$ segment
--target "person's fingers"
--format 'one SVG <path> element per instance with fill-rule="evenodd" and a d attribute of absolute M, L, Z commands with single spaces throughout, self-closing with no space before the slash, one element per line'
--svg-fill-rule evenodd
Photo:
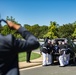
<path fill-rule="evenodd" d="M 10 21 L 6 21 L 9 27 L 11 27 L 15 24 L 14 23 Z"/>

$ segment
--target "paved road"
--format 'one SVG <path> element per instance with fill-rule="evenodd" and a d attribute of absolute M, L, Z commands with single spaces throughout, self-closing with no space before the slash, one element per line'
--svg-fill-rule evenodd
<path fill-rule="evenodd" d="M 64 67 L 60 67 L 57 65 L 52 66 L 42 67 L 43 66 L 39 67 L 30 69 L 20 71 L 21 75 L 76 75 L 76 65 L 73 65 Z"/>

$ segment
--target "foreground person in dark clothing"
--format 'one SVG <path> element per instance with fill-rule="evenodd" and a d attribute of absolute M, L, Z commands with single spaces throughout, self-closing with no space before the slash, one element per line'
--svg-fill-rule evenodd
<path fill-rule="evenodd" d="M 33 50 L 39 47 L 39 42 L 38 42 L 36 37 L 34 36 L 28 31 L 24 28 L 19 25 L 16 24 L 10 21 L 7 21 L 7 23 L 9 27 L 14 29 L 17 30 L 18 34 L 19 32 L 25 40 L 25 41 L 17 39 L 11 34 L 9 34 L 6 36 L 4 36 L 0 34 L 0 75 L 21 75 L 19 73 L 18 58 L 18 54 L 19 52 L 23 52 L 28 50 L 29 51 Z"/>

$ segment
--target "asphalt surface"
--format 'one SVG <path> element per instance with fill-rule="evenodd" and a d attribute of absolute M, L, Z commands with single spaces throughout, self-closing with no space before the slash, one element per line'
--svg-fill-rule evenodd
<path fill-rule="evenodd" d="M 64 67 L 59 67 L 59 65 L 54 65 L 52 66 L 47 66 L 45 67 L 41 66 L 33 68 L 29 69 L 31 68 L 22 70 L 20 72 L 21 75 L 76 75 L 76 65 L 72 65 Z"/>

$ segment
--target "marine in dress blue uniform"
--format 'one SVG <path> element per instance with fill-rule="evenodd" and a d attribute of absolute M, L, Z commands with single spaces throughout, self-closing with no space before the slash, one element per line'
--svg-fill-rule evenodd
<path fill-rule="evenodd" d="M 14 29 L 17 30 L 18 33 L 22 35 L 21 36 L 25 39 L 25 41 L 17 39 L 11 34 L 9 34 L 5 36 L 4 36 L 0 34 L 0 75 L 21 75 L 19 73 L 18 58 L 18 53 L 20 52 L 24 52 L 28 50 L 28 51 L 33 50 L 39 47 L 39 41 L 38 43 L 37 38 L 24 28 L 19 25 L 16 24 L 10 21 L 7 21 L 9 27 Z"/>

